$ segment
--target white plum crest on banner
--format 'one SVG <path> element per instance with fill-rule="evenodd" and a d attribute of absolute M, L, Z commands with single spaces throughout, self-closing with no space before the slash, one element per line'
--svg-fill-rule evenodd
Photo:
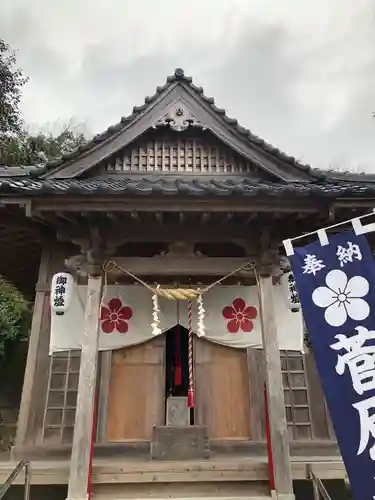
<path fill-rule="evenodd" d="M 330 270 L 325 278 L 326 286 L 317 287 L 313 292 L 312 297 L 313 302 L 320 308 L 325 308 L 325 318 L 326 322 L 335 327 L 342 326 L 346 321 L 348 317 L 354 320 L 360 321 L 366 319 L 370 313 L 370 309 L 368 304 L 363 298 L 369 293 L 369 283 L 363 276 L 354 276 L 348 280 L 347 275 L 342 270 Z"/>

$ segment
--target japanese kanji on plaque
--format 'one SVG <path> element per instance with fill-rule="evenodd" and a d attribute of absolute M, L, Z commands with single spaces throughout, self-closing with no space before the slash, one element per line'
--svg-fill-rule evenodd
<path fill-rule="evenodd" d="M 328 245 L 322 246 L 319 240 L 304 247 L 294 247 L 294 254 L 289 256 L 306 324 L 308 329 L 317 366 L 342 455 L 356 500 L 375 500 L 375 263 L 366 237 L 350 231 L 346 231 L 329 237 Z"/>

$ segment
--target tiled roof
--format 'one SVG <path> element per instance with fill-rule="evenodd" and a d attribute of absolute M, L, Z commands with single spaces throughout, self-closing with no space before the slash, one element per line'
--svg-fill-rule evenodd
<path fill-rule="evenodd" d="M 145 98 L 143 106 L 133 106 L 133 112 L 129 115 L 121 118 L 119 122 L 110 127 L 102 133 L 95 136 L 89 141 L 75 150 L 61 157 L 49 162 L 46 166 L 47 169 L 59 166 L 66 161 L 72 161 L 82 153 L 87 151 L 122 131 L 131 122 L 151 104 L 170 86 L 176 82 L 181 82 L 186 84 L 206 102 L 210 105 L 210 108 L 224 120 L 228 125 L 233 128 L 253 144 L 253 146 L 267 153 L 271 154 L 280 160 L 300 169 L 305 172 L 310 172 L 314 175 L 321 176 L 321 172 L 301 163 L 295 158 L 284 153 L 275 147 L 269 144 L 259 137 L 255 135 L 248 129 L 241 126 L 236 119 L 227 116 L 225 110 L 216 106 L 214 98 L 206 96 L 202 87 L 194 85 L 191 77 L 185 76 L 184 71 L 179 68 L 175 70 L 174 74 L 168 77 L 166 83 L 162 86 L 158 86 L 154 95 Z"/>
<path fill-rule="evenodd" d="M 41 167 L 33 166 L 12 166 L 0 165 L 0 178 L 3 177 L 24 177 L 29 175 L 33 173 L 36 173 L 41 170 Z"/>
<path fill-rule="evenodd" d="M 15 194 L 28 196 L 37 195 L 61 195 L 65 194 L 78 195 L 91 195 L 95 194 L 110 195 L 148 195 L 223 196 L 237 195 L 249 197 L 254 196 L 287 196 L 291 195 L 304 197 L 308 196 L 321 197 L 333 199 L 341 197 L 375 197 L 375 182 L 364 182 L 360 183 L 339 181 L 335 182 L 320 181 L 308 183 L 276 183 L 245 179 L 191 178 L 187 179 L 179 178 L 164 177 L 153 179 L 145 177 L 141 178 L 105 179 L 91 179 L 79 180 L 75 179 L 41 180 L 31 178 L 5 179 L 0 179 L 0 195 Z"/>
<path fill-rule="evenodd" d="M 151 192 L 160 193 L 176 192 L 202 193 L 204 189 L 208 193 L 222 190 L 227 194 L 229 189 L 231 193 L 279 193 L 284 192 L 313 193 L 325 195 L 331 190 L 334 197 L 338 191 L 340 196 L 362 196 L 366 193 L 372 193 L 375 188 L 375 174 L 340 172 L 318 169 L 302 164 L 296 159 L 283 153 L 254 134 L 249 130 L 239 125 L 236 119 L 231 118 L 226 115 L 225 110 L 217 107 L 213 98 L 205 96 L 202 88 L 193 84 L 192 78 L 185 75 L 183 69 L 176 69 L 173 75 L 168 77 L 166 83 L 162 86 L 157 87 L 156 92 L 152 97 L 146 97 L 143 105 L 134 107 L 132 114 L 122 117 L 120 121 L 75 150 L 47 163 L 45 167 L 38 166 L 26 167 L 12 167 L 0 166 L 0 192 L 16 192 L 16 188 L 10 179 L 25 179 L 25 183 L 17 181 L 22 191 L 31 193 L 52 192 L 56 193 L 71 192 L 83 193 Z M 292 182 L 287 186 L 283 184 L 261 182 L 246 180 L 242 181 L 234 180 L 235 187 L 228 186 L 225 182 L 216 178 L 209 181 L 198 179 L 192 181 L 164 179 L 159 176 L 141 181 L 133 179 L 111 180 L 69 180 L 42 181 L 39 177 L 48 170 L 74 160 L 78 159 L 79 155 L 104 142 L 120 132 L 142 113 L 164 92 L 177 81 L 187 85 L 203 99 L 225 122 L 252 143 L 253 147 L 270 154 L 276 158 L 302 171 L 310 174 L 306 185 L 299 186 Z M 226 186 L 219 188 L 214 186 L 221 184 Z M 9 182 L 4 179 L 9 178 Z"/>

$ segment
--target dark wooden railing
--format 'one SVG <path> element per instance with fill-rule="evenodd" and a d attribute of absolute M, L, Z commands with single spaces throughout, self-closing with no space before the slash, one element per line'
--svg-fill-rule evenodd
<path fill-rule="evenodd" d="M 24 500 L 29 500 L 30 496 L 31 473 L 31 469 L 30 462 L 22 460 L 22 461 L 18 463 L 4 484 L 0 488 L 0 500 L 3 498 L 18 476 L 23 469 L 25 469 L 24 493 Z"/>
<path fill-rule="evenodd" d="M 314 473 L 311 468 L 311 466 L 308 466 L 308 473 L 313 485 L 314 500 L 332 500 L 320 478 L 317 477 Z"/>

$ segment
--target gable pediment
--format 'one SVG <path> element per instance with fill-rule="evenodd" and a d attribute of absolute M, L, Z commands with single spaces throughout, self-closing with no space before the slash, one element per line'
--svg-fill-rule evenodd
<path fill-rule="evenodd" d="M 112 178 L 140 174 L 153 174 L 178 175 L 185 174 L 196 175 L 235 176 L 239 174 L 249 176 L 254 179 L 260 179 L 272 181 L 277 179 L 260 168 L 219 140 L 208 130 L 203 128 L 195 123 L 187 125 L 176 121 L 168 115 L 168 124 L 159 125 L 101 162 L 98 167 L 87 172 L 86 176 L 92 178 Z"/>
<path fill-rule="evenodd" d="M 232 156 L 236 156 L 236 164 L 247 164 L 246 171 L 250 170 L 264 173 L 265 177 L 285 181 L 307 181 L 314 178 L 309 168 L 298 164 L 293 158 L 289 158 L 265 143 L 238 125 L 237 121 L 227 117 L 224 110 L 217 109 L 212 98 L 205 97 L 202 89 L 195 87 L 189 78 L 176 71 L 175 76 L 169 78 L 166 85 L 158 89 L 154 96 L 146 99 L 144 105 L 133 110 L 133 114 L 91 141 L 85 148 L 44 173 L 43 178 L 58 178 L 65 179 L 97 175 L 103 166 L 107 172 L 114 157 L 117 163 L 122 156 L 126 166 L 127 150 L 135 143 L 140 144 L 141 138 L 149 137 L 154 130 L 169 132 L 175 141 L 179 140 L 175 135 L 181 134 L 180 140 L 185 141 L 187 132 L 191 132 L 195 138 L 197 133 L 203 134 L 207 132 L 221 144 L 221 150 L 226 149 L 226 157 L 231 150 Z M 189 155 L 188 147 L 179 150 Z M 155 154 L 155 167 L 159 158 Z M 142 171 L 142 163 L 139 170 Z"/>

